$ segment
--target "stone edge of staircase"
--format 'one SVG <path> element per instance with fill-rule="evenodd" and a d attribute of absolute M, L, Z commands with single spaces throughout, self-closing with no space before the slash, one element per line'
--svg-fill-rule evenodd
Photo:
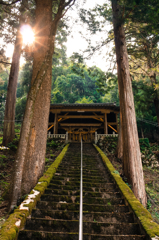
<path fill-rule="evenodd" d="M 43 175 L 39 180 L 38 182 L 32 191 L 27 196 L 17 209 L 14 210 L 14 213 L 12 213 L 2 226 L 0 230 L 0 240 L 13 240 L 17 239 L 20 228 L 21 229 L 24 227 L 26 220 L 27 217 L 31 214 L 32 210 L 36 205 L 37 202 L 40 198 L 49 184 L 64 156 L 67 151 L 69 144 L 67 144 L 60 153 L 52 164 Z"/>
<path fill-rule="evenodd" d="M 151 214 L 144 207 L 135 196 L 132 191 L 128 186 L 122 179 L 119 174 L 115 169 L 105 154 L 99 147 L 94 144 L 94 146 L 99 153 L 104 163 L 108 169 L 111 175 L 115 181 L 123 195 L 127 203 L 130 208 L 134 212 L 140 226 L 144 231 L 146 235 L 146 239 L 157 240 L 159 240 L 159 224 L 155 223 L 152 218 Z"/>

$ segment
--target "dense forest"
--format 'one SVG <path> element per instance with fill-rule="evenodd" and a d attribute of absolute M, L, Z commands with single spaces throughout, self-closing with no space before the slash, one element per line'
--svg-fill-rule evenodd
<path fill-rule="evenodd" d="M 60 61 L 64 57 L 58 53 L 58 58 L 56 57 L 55 61 L 58 65 L 54 65 L 54 60 L 53 58 L 52 73 L 52 81 L 51 100 L 51 104 L 56 103 L 102 103 L 114 102 L 119 106 L 118 85 L 117 80 L 117 76 L 109 72 L 104 72 L 100 69 L 95 66 L 89 67 L 81 63 L 76 63 L 71 61 L 71 57 L 70 59 L 65 58 L 65 62 Z M 158 139 L 158 127 L 156 114 L 155 110 L 155 106 L 153 100 L 153 88 L 149 84 L 149 78 L 144 76 L 140 75 L 138 79 L 132 75 L 132 82 L 134 97 L 137 121 L 139 136 L 142 137 L 148 137 L 153 140 Z M 16 109 L 16 123 L 20 125 L 22 121 L 26 103 L 28 91 L 29 91 L 32 73 L 32 62 L 28 61 L 22 66 L 20 70 L 18 84 L 17 88 Z M 5 107 L 5 103 L 9 73 L 9 67 L 2 69 L 0 73 L 0 114 L 1 128 L 3 127 L 3 123 Z M 58 63 L 63 62 L 60 64 Z"/>

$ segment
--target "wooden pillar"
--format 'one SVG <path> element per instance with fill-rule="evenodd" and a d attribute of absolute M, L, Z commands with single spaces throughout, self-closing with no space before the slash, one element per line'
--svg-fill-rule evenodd
<path fill-rule="evenodd" d="M 77 140 L 76 139 L 75 133 L 73 133 L 73 141 Z"/>
<path fill-rule="evenodd" d="M 81 142 L 81 131 L 79 134 L 79 142 Z"/>
<path fill-rule="evenodd" d="M 107 119 L 107 113 L 104 113 L 104 134 L 108 134 L 108 130 Z"/>
<path fill-rule="evenodd" d="M 54 134 L 58 134 L 58 118 L 57 113 L 55 113 L 54 124 Z"/>
<path fill-rule="evenodd" d="M 90 129 L 90 137 L 91 143 L 93 139 L 92 136 L 92 126 Z"/>
<path fill-rule="evenodd" d="M 71 130 L 72 130 L 70 126 L 69 128 L 69 141 L 71 141 Z"/>

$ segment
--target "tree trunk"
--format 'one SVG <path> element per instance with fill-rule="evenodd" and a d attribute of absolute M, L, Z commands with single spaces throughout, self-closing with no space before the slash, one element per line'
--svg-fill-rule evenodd
<path fill-rule="evenodd" d="M 19 30 L 17 32 L 14 50 L 11 67 L 8 84 L 6 101 L 5 110 L 4 122 L 3 133 L 3 145 L 5 146 L 13 140 L 15 136 L 14 126 L 15 124 L 15 113 L 16 95 L 17 85 L 19 69 L 20 58 L 22 46 L 22 37 Z"/>
<path fill-rule="evenodd" d="M 141 129 L 141 137 L 144 138 L 144 134 L 142 126 Z"/>
<path fill-rule="evenodd" d="M 45 160 L 45 156 L 47 133 L 49 110 L 50 106 L 51 84 L 52 56 L 54 49 L 55 34 L 56 32 L 58 22 L 54 24 L 52 22 L 52 0 L 36 0 L 36 29 L 37 33 L 36 38 L 34 58 L 33 65 L 33 72 L 32 76 L 31 87 L 28 96 L 21 133 L 15 164 L 15 169 L 13 179 L 13 184 L 11 188 L 11 193 L 10 210 L 17 204 L 17 200 L 20 198 L 21 194 L 25 194 L 29 192 L 35 185 L 42 174 L 44 169 Z"/>
<path fill-rule="evenodd" d="M 116 154 L 117 158 L 122 159 L 123 157 L 123 143 L 122 128 L 122 119 L 121 110 L 120 112 L 120 122 L 119 129 L 118 140 Z"/>
<path fill-rule="evenodd" d="M 158 125 L 159 125 L 159 100 L 157 96 L 154 100 L 154 102 L 156 113 Z"/>
<path fill-rule="evenodd" d="M 113 17 L 114 33 L 116 53 L 117 63 L 118 80 L 119 90 L 120 106 L 122 117 L 123 144 L 123 155 L 124 169 L 124 173 L 128 178 L 129 183 L 132 185 L 132 189 L 135 195 L 141 203 L 145 206 L 147 202 L 145 188 L 142 165 L 140 149 L 137 128 L 135 112 L 133 95 L 130 74 L 129 67 L 127 50 L 126 46 L 124 29 L 122 23 L 121 14 L 119 6 L 119 0 L 112 0 Z"/>
<path fill-rule="evenodd" d="M 9 210 L 13 209 L 21 195 L 26 194 L 33 188 L 42 174 L 44 170 L 45 160 L 45 155 L 47 135 L 48 121 L 50 105 L 51 88 L 52 68 L 52 57 L 54 50 L 55 37 L 59 20 L 63 15 L 63 11 L 65 7 L 70 3 L 70 1 L 65 5 L 65 0 L 57 1 L 59 0 L 54 1 L 55 9 L 58 9 L 54 19 L 52 22 L 52 0 L 36 0 L 36 22 L 35 29 L 36 33 L 35 44 L 35 48 L 33 66 L 33 71 L 30 92 L 29 90 L 28 96 L 20 138 L 19 145 L 17 150 L 17 154 L 15 162 L 15 169 L 13 175 L 13 179 L 11 189 L 11 194 Z"/>
<path fill-rule="evenodd" d="M 148 65 L 150 72 L 151 70 L 151 75 L 150 77 L 152 85 L 152 87 L 157 84 L 156 73 L 152 71 L 153 66 L 152 62 L 153 61 L 148 59 Z M 158 125 L 159 125 L 159 103 L 158 90 L 155 90 L 154 93 L 154 102 L 156 113 Z"/>

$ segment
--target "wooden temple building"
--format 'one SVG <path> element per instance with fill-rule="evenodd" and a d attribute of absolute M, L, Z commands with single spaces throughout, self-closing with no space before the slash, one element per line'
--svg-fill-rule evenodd
<path fill-rule="evenodd" d="M 90 142 L 94 141 L 96 131 L 99 134 L 111 134 L 114 132 L 118 133 L 118 126 L 117 115 L 119 112 L 119 106 L 113 103 L 96 103 L 92 104 L 52 104 L 50 107 L 49 126 L 48 131 L 54 134 L 64 134 L 68 131 L 68 141 L 80 141 L 81 137 L 86 142 Z"/>

